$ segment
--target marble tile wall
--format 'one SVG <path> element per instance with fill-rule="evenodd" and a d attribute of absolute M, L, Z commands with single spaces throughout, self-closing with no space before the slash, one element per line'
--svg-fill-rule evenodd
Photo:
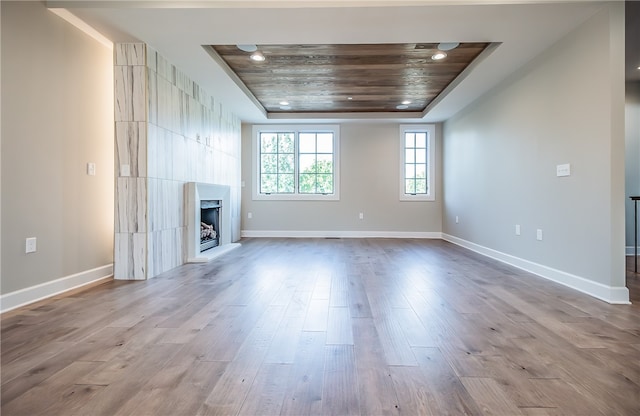
<path fill-rule="evenodd" d="M 147 278 L 146 256 L 147 250 L 148 207 L 147 202 L 147 128 L 146 105 L 146 49 L 144 44 L 119 44 L 114 48 L 115 58 L 114 80 L 115 154 L 116 171 L 115 198 L 115 222 L 114 275 L 116 279 L 138 280 Z"/>
<path fill-rule="evenodd" d="M 123 121 L 121 122 L 116 122 L 116 149 L 115 153 L 116 161 L 116 176 L 121 177 L 147 177 L 147 123 L 143 122 L 129 122 Z"/>
<path fill-rule="evenodd" d="M 147 233 L 120 233 L 116 232 L 115 236 L 114 265 L 114 278 L 121 280 L 143 280 L 147 278 L 147 269 L 145 260 L 147 248 Z"/>
<path fill-rule="evenodd" d="M 114 72 L 115 100 L 115 121 L 146 121 L 146 108 L 144 100 L 146 96 L 145 89 L 146 78 L 145 73 L 146 49 L 144 44 L 138 43 L 130 43 L 128 44 L 120 44 L 115 49 L 115 68 Z"/>
<path fill-rule="evenodd" d="M 185 241 L 186 223 L 184 208 L 184 190 L 186 182 L 199 182 L 231 186 L 232 241 L 237 241 L 240 237 L 240 120 L 184 73 L 147 45 L 141 44 L 117 44 L 116 49 L 116 138 L 117 157 L 116 250 L 116 279 L 142 279 L 149 278 L 182 264 L 186 259 Z"/>
<path fill-rule="evenodd" d="M 147 231 L 147 214 L 148 210 L 147 203 L 147 183 L 146 178 L 134 177 L 118 177 L 116 180 L 116 188 L 117 196 L 115 210 L 115 229 L 117 233 L 135 233 Z"/>

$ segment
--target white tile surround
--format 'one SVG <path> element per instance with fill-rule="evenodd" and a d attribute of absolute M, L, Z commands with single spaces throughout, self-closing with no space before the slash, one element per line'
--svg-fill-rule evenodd
<path fill-rule="evenodd" d="M 216 257 L 234 248 L 239 247 L 240 244 L 231 242 L 231 219 L 229 206 L 230 194 L 230 186 L 216 185 L 191 182 L 186 185 L 186 202 L 187 206 L 186 210 L 187 224 L 186 243 L 187 263 L 194 263 L 207 262 L 212 260 Z M 219 217 L 219 228 L 220 235 L 219 246 L 212 248 L 201 253 L 200 250 L 200 240 L 201 200 L 212 200 L 221 201 L 221 205 Z"/>
<path fill-rule="evenodd" d="M 230 242 L 240 239 L 240 121 L 165 58 L 143 43 L 115 44 L 115 52 L 116 192 L 114 274 L 116 279 L 131 280 L 145 280 L 187 262 L 187 222 L 185 214 L 185 189 L 188 182 L 225 185 L 229 190 L 229 202 L 227 210 Z"/>

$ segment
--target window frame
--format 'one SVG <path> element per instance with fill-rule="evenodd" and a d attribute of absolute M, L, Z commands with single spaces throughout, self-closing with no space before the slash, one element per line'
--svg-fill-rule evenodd
<path fill-rule="evenodd" d="M 400 201 L 436 201 L 435 157 L 436 151 L 435 128 L 435 124 L 400 124 L 399 145 L 399 197 Z M 419 133 L 427 133 L 427 155 L 426 159 L 427 163 L 427 186 L 428 192 L 424 194 L 409 194 L 405 193 L 405 164 L 406 160 L 405 145 L 405 133 Z"/>
<path fill-rule="evenodd" d="M 252 200 L 300 201 L 340 201 L 340 132 L 339 125 L 328 125 L 323 124 L 319 125 L 290 125 L 275 124 L 271 125 L 254 125 L 252 129 Z M 321 194 L 299 193 L 299 160 L 300 156 L 299 147 L 299 133 L 333 133 L 333 194 Z M 294 169 L 295 193 L 279 193 L 265 194 L 260 192 L 261 168 L 260 133 L 285 133 L 290 132 L 294 133 L 295 148 L 294 153 Z"/>

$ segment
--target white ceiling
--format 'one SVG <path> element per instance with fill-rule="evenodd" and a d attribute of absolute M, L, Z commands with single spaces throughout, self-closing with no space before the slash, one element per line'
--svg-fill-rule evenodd
<path fill-rule="evenodd" d="M 112 41 L 144 41 L 175 64 L 245 122 L 254 123 L 283 122 L 283 120 L 269 120 L 212 59 L 201 45 L 218 44 L 291 44 L 368 43 L 501 42 L 500 46 L 477 66 L 463 81 L 428 113 L 422 121 L 435 122 L 449 118 L 539 54 L 598 11 L 603 4 L 593 1 L 574 1 L 564 2 L 511 0 L 505 5 L 492 1 L 364 1 L 258 0 L 167 2 L 144 1 L 114 2 L 94 1 L 48 1 L 47 6 L 54 8 L 65 8 Z"/>

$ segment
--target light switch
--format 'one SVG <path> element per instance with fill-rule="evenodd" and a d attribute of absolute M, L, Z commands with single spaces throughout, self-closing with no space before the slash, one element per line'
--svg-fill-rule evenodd
<path fill-rule="evenodd" d="M 126 164 L 122 164 L 120 167 L 120 176 L 123 177 L 127 177 L 131 176 L 130 167 L 130 165 Z"/>
<path fill-rule="evenodd" d="M 542 241 L 543 239 L 543 234 L 542 229 L 537 229 L 536 237 L 538 241 Z"/>
<path fill-rule="evenodd" d="M 96 174 L 96 164 L 92 162 L 88 162 L 90 163 L 87 163 L 87 175 L 91 176 L 95 176 Z"/>
<path fill-rule="evenodd" d="M 562 165 L 557 165 L 556 169 L 556 173 L 558 177 L 570 176 L 571 173 L 570 164 L 560 164 Z"/>
<path fill-rule="evenodd" d="M 519 224 L 516 224 L 515 227 L 515 235 L 521 235 L 521 228 Z"/>

